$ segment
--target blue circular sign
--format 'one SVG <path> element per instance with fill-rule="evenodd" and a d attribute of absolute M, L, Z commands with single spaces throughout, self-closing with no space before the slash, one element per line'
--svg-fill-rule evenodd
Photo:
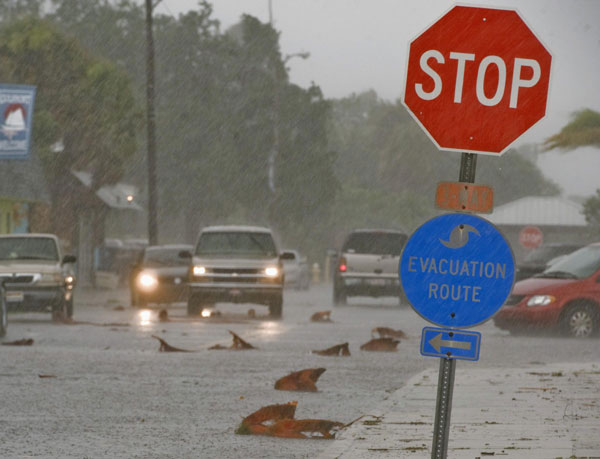
<path fill-rule="evenodd" d="M 513 253 L 509 245 L 497 228 L 485 219 L 469 214 L 447 214 L 431 219 L 417 229 L 407 242 L 401 256 L 399 272 L 401 285 L 413 309 L 425 319 L 439 326 L 461 328 L 474 326 L 486 321 L 504 304 L 512 289 L 515 274 Z"/>

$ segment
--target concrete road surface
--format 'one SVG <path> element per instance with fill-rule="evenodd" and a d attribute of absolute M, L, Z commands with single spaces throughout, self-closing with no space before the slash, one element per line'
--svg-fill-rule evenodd
<path fill-rule="evenodd" d="M 408 306 L 399 306 L 396 299 L 350 299 L 349 306 L 333 308 L 329 285 L 316 285 L 306 292 L 286 291 L 283 321 L 269 320 L 265 306 L 219 304 L 220 318 L 187 320 L 184 304 L 169 307 L 170 323 L 158 321 L 158 308 L 141 311 L 129 307 L 127 290 L 79 290 L 76 295 L 74 325 L 51 323 L 49 314 L 10 314 L 6 342 L 24 338 L 35 339 L 31 347 L 0 346 L 0 458 L 36 457 L 191 458 L 312 458 L 331 450 L 336 441 L 285 439 L 234 434 L 240 420 L 264 405 L 298 400 L 296 418 L 326 419 L 347 423 L 364 415 L 352 428 L 364 426 L 381 414 L 381 407 L 401 397 L 409 379 L 436 376 L 439 359 L 419 355 L 421 329 L 428 324 Z M 565 362 L 597 362 L 599 341 L 550 337 L 512 337 L 488 323 L 474 329 L 483 333 L 480 362 L 458 362 L 457 382 L 462 371 L 483 369 L 509 371 L 514 368 Z M 277 379 L 293 371 L 319 367 L 327 368 L 317 383 L 317 393 L 275 391 L 273 385 Z M 400 342 L 397 352 L 361 352 L 360 345 L 371 339 L 371 329 L 383 326 L 402 330 L 409 336 Z M 207 349 L 217 344 L 231 345 L 230 329 L 259 349 L 243 351 L 215 351 Z M 310 352 L 348 341 L 351 357 L 324 357 Z M 196 352 L 186 353 L 158 353 L 159 343 L 151 335 L 160 336 L 171 345 Z M 314 312 L 332 310 L 332 323 L 315 323 L 308 320 Z M 407 400 L 429 413 L 429 401 Z M 426 449 L 407 457 L 430 457 Z M 493 390 L 504 390 L 501 377 Z M 248 318 L 248 309 L 256 310 L 256 318 Z M 337 435 L 341 438 L 352 438 L 347 431 Z M 431 437 L 422 441 L 430 449 Z"/>

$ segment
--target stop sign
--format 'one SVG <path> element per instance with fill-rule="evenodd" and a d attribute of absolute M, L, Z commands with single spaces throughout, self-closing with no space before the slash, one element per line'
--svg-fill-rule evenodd
<path fill-rule="evenodd" d="M 521 245 L 525 248 L 530 249 L 534 249 L 538 247 L 542 244 L 543 240 L 543 233 L 539 227 L 533 226 L 526 226 L 520 231 L 519 236 L 519 241 Z"/>
<path fill-rule="evenodd" d="M 477 153 L 501 154 L 521 135 L 545 115 L 551 64 L 551 55 L 515 10 L 456 6 L 410 43 L 403 104 L 440 149 Z"/>

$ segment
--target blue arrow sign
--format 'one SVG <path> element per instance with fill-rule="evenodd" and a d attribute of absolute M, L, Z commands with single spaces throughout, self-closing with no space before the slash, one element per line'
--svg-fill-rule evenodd
<path fill-rule="evenodd" d="M 425 356 L 430 356 L 444 358 L 458 359 L 475 361 L 479 359 L 481 333 L 477 332 L 458 330 L 453 330 L 429 327 L 425 327 L 422 332 L 421 347 L 421 354 Z"/>
<path fill-rule="evenodd" d="M 487 320 L 503 305 L 511 290 L 514 282 L 514 259 L 511 248 L 499 231 L 485 219 L 470 214 L 446 214 L 429 220 L 414 232 L 406 244 L 402 253 L 399 270 L 400 280 L 407 298 L 415 311 L 427 320 L 436 325 L 455 328 L 471 327 Z"/>

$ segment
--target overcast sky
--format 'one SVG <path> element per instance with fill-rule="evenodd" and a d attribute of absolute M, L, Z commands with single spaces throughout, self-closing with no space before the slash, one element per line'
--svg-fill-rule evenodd
<path fill-rule="evenodd" d="M 313 81 L 322 89 L 326 97 L 337 98 L 373 89 L 384 99 L 394 101 L 402 97 L 405 78 L 408 43 L 458 2 L 441 0 L 271 0 L 275 28 L 281 32 L 280 40 L 283 56 L 307 50 L 310 54 L 309 59 L 291 58 L 288 62 L 291 81 L 305 88 Z M 551 82 L 547 115 L 515 143 L 537 143 L 557 132 L 569 121 L 572 112 L 588 107 L 600 112 L 600 0 L 512 0 L 494 1 L 480 0 L 474 3 L 462 2 L 458 4 L 515 8 L 553 55 Z M 600 151 L 588 149 L 573 156 L 552 153 L 540 162 L 540 167 L 562 185 L 567 194 L 591 194 L 600 184 Z M 237 22 L 244 13 L 252 15 L 264 22 L 269 21 L 269 0 L 213 0 L 214 17 L 220 20 L 223 30 Z M 156 8 L 157 13 L 176 15 L 196 6 L 195 2 L 188 0 L 163 0 Z M 575 180 L 565 179 L 570 173 Z"/>

